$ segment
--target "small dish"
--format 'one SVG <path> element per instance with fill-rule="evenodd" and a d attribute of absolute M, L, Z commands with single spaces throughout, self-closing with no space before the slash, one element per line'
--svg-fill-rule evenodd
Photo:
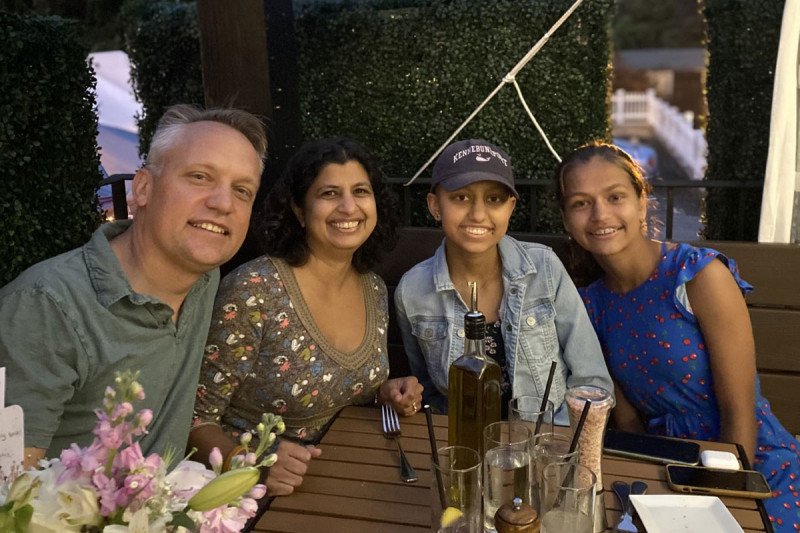
<path fill-rule="evenodd" d="M 720 499 L 714 496 L 678 495 L 631 495 L 630 499 L 639 515 L 648 533 L 743 533 L 742 529 Z"/>

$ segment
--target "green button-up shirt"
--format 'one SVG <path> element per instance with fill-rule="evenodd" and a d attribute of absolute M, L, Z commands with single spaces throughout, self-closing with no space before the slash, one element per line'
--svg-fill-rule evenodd
<path fill-rule="evenodd" d="M 150 408 L 154 416 L 147 435 L 140 442 L 144 453 L 163 452 L 170 446 L 182 455 L 187 441 L 196 386 L 214 298 L 219 282 L 219 270 L 205 274 L 192 287 L 183 304 L 177 325 L 172 320 L 173 310 L 158 299 L 133 291 L 108 241 L 131 226 L 129 220 L 102 225 L 84 246 L 34 265 L 0 290 L 0 366 L 7 366 L 7 404 L 20 404 L 24 411 L 25 447 L 47 448 L 47 457 L 55 457 L 73 442 L 84 446 L 92 441 L 96 417 L 93 410 L 100 408 L 105 388 L 113 383 L 116 371 L 137 370 L 147 398 L 134 409 Z"/>

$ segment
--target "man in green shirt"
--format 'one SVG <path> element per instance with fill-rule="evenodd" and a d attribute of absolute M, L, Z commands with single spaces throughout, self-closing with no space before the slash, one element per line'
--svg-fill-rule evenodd
<path fill-rule="evenodd" d="M 152 409 L 154 419 L 141 443 L 144 453 L 162 452 L 170 446 L 182 454 L 186 444 L 202 354 L 219 279 L 218 267 L 233 256 L 245 238 L 266 152 L 266 139 L 262 123 L 250 113 L 231 109 L 200 110 L 186 105 L 169 108 L 159 123 L 145 164 L 136 174 L 131 188 L 136 219 L 104 224 L 84 246 L 32 266 L 0 291 L 0 366 L 7 367 L 7 403 L 21 405 L 25 415 L 25 465 L 34 465 L 42 456 L 55 457 L 72 442 L 88 445 L 106 386 L 111 385 L 116 371 L 139 370 L 146 397 L 139 407 Z"/>

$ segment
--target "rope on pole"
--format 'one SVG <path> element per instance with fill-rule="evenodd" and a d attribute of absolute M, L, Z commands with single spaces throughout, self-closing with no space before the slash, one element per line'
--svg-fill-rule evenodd
<path fill-rule="evenodd" d="M 553 25 L 511 70 L 493 90 L 433 154 L 404 186 L 410 186 L 469 123 L 493 98 L 507 83 L 513 83 L 517 88 L 518 93 L 527 112 L 540 134 L 544 139 L 548 147 L 560 163 L 561 159 L 552 147 L 549 141 L 528 107 L 515 80 L 516 75 L 540 50 L 548 41 L 553 34 L 572 14 L 584 0 L 576 0 L 572 5 Z"/>

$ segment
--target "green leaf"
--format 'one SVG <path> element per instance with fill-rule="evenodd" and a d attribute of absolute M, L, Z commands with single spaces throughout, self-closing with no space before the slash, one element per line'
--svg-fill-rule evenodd
<path fill-rule="evenodd" d="M 197 526 L 193 520 L 184 512 L 173 514 L 173 518 L 169 525 L 176 527 L 181 526 L 187 529 L 192 532 L 197 532 Z"/>

